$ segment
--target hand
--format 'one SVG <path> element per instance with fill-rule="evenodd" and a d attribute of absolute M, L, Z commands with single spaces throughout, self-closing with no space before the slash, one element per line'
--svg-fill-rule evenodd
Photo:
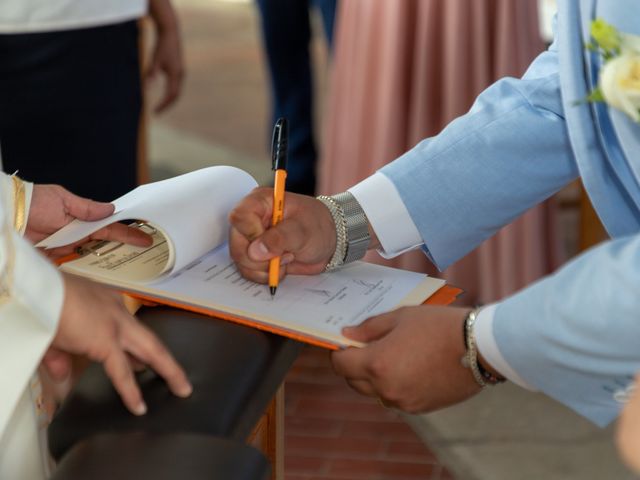
<path fill-rule="evenodd" d="M 33 190 L 32 199 L 26 228 L 25 235 L 33 244 L 47 237 L 75 219 L 86 221 L 93 221 L 102 219 L 112 214 L 115 208 L 112 204 L 93 201 L 75 195 L 58 185 L 39 185 L 35 184 Z M 131 228 L 119 223 L 114 223 L 71 245 L 55 249 L 44 251 L 49 256 L 54 257 L 66 255 L 72 252 L 76 246 L 93 239 L 112 240 L 139 246 L 149 246 L 152 241 L 151 237 L 137 228 Z"/>
<path fill-rule="evenodd" d="M 146 75 L 147 82 L 153 81 L 161 71 L 165 77 L 164 95 L 154 109 L 157 114 L 163 111 L 176 101 L 180 94 L 184 76 L 184 65 L 182 53 L 181 39 L 178 24 L 177 16 L 169 0 L 151 0 L 150 5 L 150 15 L 155 25 L 156 35 L 156 42 L 153 50 L 150 67 Z"/>
<path fill-rule="evenodd" d="M 469 369 L 462 366 L 461 359 L 464 355 L 463 324 L 469 310 L 464 308 L 424 306 L 403 308 L 368 319 L 359 326 L 344 329 L 343 333 L 346 337 L 369 344 L 363 348 L 351 348 L 332 353 L 332 360 L 335 371 L 346 379 L 350 386 L 361 394 L 378 398 L 387 406 L 395 407 L 410 413 L 428 412 L 460 402 L 479 392 L 480 388 L 475 382 Z"/>
<path fill-rule="evenodd" d="M 623 410 L 618 425 L 616 435 L 616 442 L 620 453 L 625 463 L 636 472 L 640 473 L 640 381 L 640 375 L 637 375 L 635 381 L 636 386 L 635 391 Z"/>
<path fill-rule="evenodd" d="M 335 226 L 329 210 L 315 198 L 286 192 L 283 220 L 275 227 L 271 227 L 273 196 L 273 188 L 260 187 L 255 189 L 238 204 L 228 216 L 231 224 L 230 239 L 230 253 L 241 274 L 250 280 L 261 283 L 268 283 L 268 260 L 280 255 L 282 264 L 287 266 L 279 270 L 282 278 L 286 273 L 297 274 L 313 274 L 322 272 L 335 250 L 336 242 Z"/>
<path fill-rule="evenodd" d="M 102 363 L 106 373 L 128 409 L 137 416 L 146 413 L 146 406 L 134 377 L 130 356 L 137 362 L 147 365 L 166 380 L 171 391 L 177 396 L 186 397 L 191 394 L 192 388 L 183 370 L 155 335 L 128 313 L 119 294 L 97 284 L 65 274 L 65 299 L 57 332 L 52 343 L 53 350 L 48 353 L 45 364 L 54 378 L 59 379 L 69 374 L 70 362 L 60 352 L 85 356 L 91 360 Z"/>

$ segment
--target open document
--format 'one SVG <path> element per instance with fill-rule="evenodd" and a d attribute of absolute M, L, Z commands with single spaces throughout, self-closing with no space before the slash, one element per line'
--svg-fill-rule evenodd
<path fill-rule="evenodd" d="M 444 281 L 421 274 L 357 261 L 337 271 L 311 276 L 288 275 L 279 285 L 277 295 L 272 297 L 267 286 L 246 280 L 238 272 L 229 255 L 226 240 L 228 229 L 227 212 L 256 185 L 245 172 L 229 167 L 212 167 L 156 184 L 138 193 L 134 190 L 115 202 L 117 210 L 110 220 L 95 222 L 74 222 L 43 242 L 45 246 L 53 247 L 71 243 L 114 221 L 127 219 L 145 222 L 140 227 L 152 234 L 154 241 L 150 247 L 143 248 L 109 242 L 99 242 L 86 246 L 79 257 L 62 265 L 62 270 L 107 284 L 140 298 L 203 313 L 253 326 L 329 348 L 358 344 L 340 335 L 343 327 L 358 324 L 369 317 L 406 305 L 421 304 L 444 285 Z M 167 199 L 177 195 L 181 204 L 179 212 L 169 206 Z M 196 185 L 203 185 L 201 175 L 207 178 L 205 191 L 199 191 Z"/>

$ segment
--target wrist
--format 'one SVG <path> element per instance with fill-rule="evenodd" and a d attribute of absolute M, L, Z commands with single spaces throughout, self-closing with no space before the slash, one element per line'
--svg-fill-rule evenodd
<path fill-rule="evenodd" d="M 464 355 L 461 359 L 462 365 L 469 369 L 475 381 L 480 387 L 493 386 L 504 382 L 506 379 L 486 361 L 479 352 L 477 347 L 475 335 L 475 323 L 479 309 L 474 309 L 468 311 L 463 323 L 463 342 L 466 350 Z"/>
<path fill-rule="evenodd" d="M 335 250 L 325 269 L 329 271 L 336 269 L 343 265 L 362 259 L 369 247 L 371 239 L 369 222 L 362 208 L 354 196 L 349 192 L 344 192 L 339 194 L 331 196 L 320 195 L 317 198 L 329 211 L 333 220 L 335 231 Z"/>
<path fill-rule="evenodd" d="M 179 27 L 177 16 L 171 4 L 168 0 L 151 0 L 149 6 L 149 14 L 152 19 L 157 31 L 165 34 L 178 33 Z"/>

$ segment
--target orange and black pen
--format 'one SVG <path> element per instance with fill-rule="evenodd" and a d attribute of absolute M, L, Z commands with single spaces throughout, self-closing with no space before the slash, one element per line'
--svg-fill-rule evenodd
<path fill-rule="evenodd" d="M 275 124 L 273 133 L 272 146 L 272 169 L 275 173 L 272 219 L 272 226 L 276 225 L 283 219 L 285 188 L 285 183 L 287 174 L 286 169 L 288 142 L 288 124 L 286 118 L 279 118 Z M 268 280 L 271 296 L 275 295 L 279 282 L 280 257 L 275 257 L 270 260 L 269 265 Z"/>

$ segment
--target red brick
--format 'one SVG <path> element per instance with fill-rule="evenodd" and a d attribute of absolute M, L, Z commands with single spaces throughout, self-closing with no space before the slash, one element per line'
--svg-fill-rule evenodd
<path fill-rule="evenodd" d="M 298 480 L 362 480 L 362 477 L 348 477 L 328 475 L 326 476 L 310 476 L 298 477 Z M 291 478 L 285 474 L 286 480 L 295 480 L 295 477 Z"/>
<path fill-rule="evenodd" d="M 361 480 L 361 477 L 358 478 L 354 477 L 332 476 L 326 476 L 320 475 L 322 476 L 310 475 L 290 475 L 285 472 L 285 480 Z"/>
<path fill-rule="evenodd" d="M 323 437 L 337 437 L 343 431 L 343 422 L 338 420 L 328 419 L 323 419 L 305 418 L 294 416 L 287 416 L 285 419 L 285 435 L 309 435 Z"/>
<path fill-rule="evenodd" d="M 287 383 L 299 381 L 321 384 L 331 384 L 335 385 L 344 383 L 344 379 L 336 375 L 330 367 L 301 367 L 294 364 L 294 365 L 288 373 L 285 380 Z"/>
<path fill-rule="evenodd" d="M 419 440 L 414 431 L 405 423 L 397 418 L 385 421 L 345 421 L 343 425 L 342 437 L 349 437 L 359 438 L 368 437 L 381 437 L 387 440 L 391 440 L 414 441 Z"/>
<path fill-rule="evenodd" d="M 433 453 L 420 441 L 416 440 L 415 442 L 399 441 L 393 441 L 389 442 L 385 453 L 385 460 L 422 462 L 431 463 L 437 463 L 437 459 Z"/>
<path fill-rule="evenodd" d="M 324 438 L 308 436 L 299 436 L 287 435 L 285 441 L 285 452 L 292 454 L 299 453 L 308 456 L 334 457 L 351 458 L 376 457 L 378 453 L 383 451 L 384 443 L 379 439 L 374 438 L 353 440 L 354 439 L 346 439 Z"/>
<path fill-rule="evenodd" d="M 315 418 L 326 418 L 375 421 L 387 421 L 396 418 L 396 414 L 380 406 L 376 403 L 367 403 L 348 401 L 337 401 L 333 399 L 317 398 L 301 398 L 296 411 L 297 415 Z"/>
<path fill-rule="evenodd" d="M 391 462 L 371 460 L 341 459 L 332 460 L 329 472 L 332 476 L 336 475 L 349 476 L 360 479 L 374 480 L 400 480 L 419 479 L 423 480 L 429 478 L 434 471 L 440 469 L 439 465 L 407 462 Z"/>
<path fill-rule="evenodd" d="M 284 466 L 285 472 L 290 472 L 296 474 L 300 474 L 304 473 L 316 475 L 325 474 L 329 465 L 328 459 L 315 456 L 315 457 L 302 456 L 298 455 L 285 455 L 285 459 Z"/>
<path fill-rule="evenodd" d="M 330 397 L 331 399 L 338 400 L 352 401 L 360 403 L 367 403 L 372 404 L 373 402 L 371 398 L 359 394 L 354 391 L 344 382 L 337 384 L 319 384 L 301 380 L 293 382 L 286 383 L 285 394 L 293 398 L 297 397 L 324 398 Z"/>

